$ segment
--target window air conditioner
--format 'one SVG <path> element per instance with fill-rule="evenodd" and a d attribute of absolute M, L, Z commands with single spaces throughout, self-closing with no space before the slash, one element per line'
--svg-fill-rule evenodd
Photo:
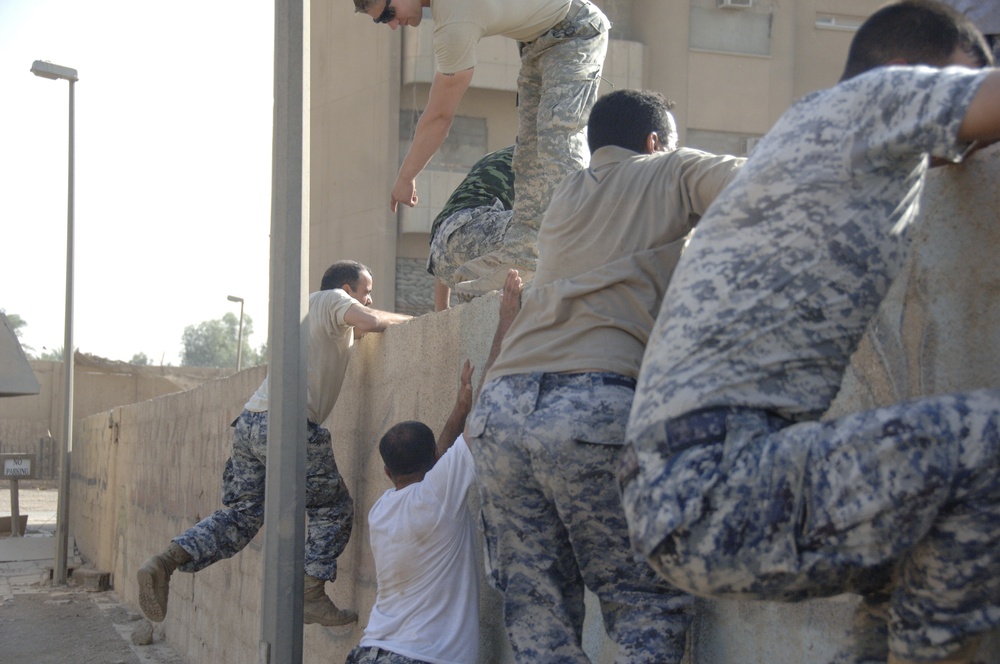
<path fill-rule="evenodd" d="M 716 5 L 720 8 L 749 8 L 753 6 L 753 0 L 718 0 Z"/>

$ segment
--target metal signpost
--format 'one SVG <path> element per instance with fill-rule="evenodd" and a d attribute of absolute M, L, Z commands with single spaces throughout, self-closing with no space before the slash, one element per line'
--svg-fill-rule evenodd
<path fill-rule="evenodd" d="M 34 454 L 0 454 L 0 469 L 3 479 L 9 480 L 11 495 L 11 537 L 18 537 L 24 534 L 20 528 L 19 496 L 18 494 L 19 480 L 35 478 L 35 470 L 36 466 Z"/>

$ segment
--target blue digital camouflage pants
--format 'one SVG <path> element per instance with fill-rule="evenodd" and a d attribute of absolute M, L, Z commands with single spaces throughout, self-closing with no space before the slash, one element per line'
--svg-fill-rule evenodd
<path fill-rule="evenodd" d="M 349 654 L 344 664 L 427 664 L 425 661 L 413 659 L 378 647 L 368 647 L 356 646 Z"/>
<path fill-rule="evenodd" d="M 515 177 L 514 216 L 505 239 L 507 249 L 529 261 L 532 269 L 537 258 L 536 236 L 553 191 L 567 174 L 586 167 L 590 160 L 584 132 L 590 112 L 597 98 L 600 77 L 607 49 L 610 24 L 602 12 L 590 2 L 574 0 L 565 19 L 534 41 L 519 44 L 521 63 L 518 79 L 518 135 L 513 161 Z"/>
<path fill-rule="evenodd" d="M 623 502 L 637 545 L 650 553 L 650 562 L 664 578 L 697 595 L 791 601 L 846 592 L 888 595 L 888 644 L 893 653 L 908 660 L 940 659 L 957 650 L 968 637 L 989 630 L 1000 623 L 1000 391 L 982 391 L 964 394 L 929 397 L 827 421 L 791 424 L 761 411 L 733 409 L 698 411 L 666 422 L 659 430 L 639 434 L 634 444 L 644 462 L 640 471 L 631 446 L 622 457 Z M 653 506 L 671 502 L 688 517 L 661 542 L 641 541 Z"/>
<path fill-rule="evenodd" d="M 180 571 L 195 572 L 241 551 L 253 538 L 263 524 L 267 441 L 267 414 L 244 410 L 234 423 L 232 450 L 224 470 L 222 488 L 222 501 L 226 508 L 216 511 L 173 540 L 192 556 L 191 561 L 179 567 Z M 332 582 L 336 578 L 337 559 L 346 547 L 353 525 L 353 501 L 336 465 L 329 431 L 309 421 L 306 467 L 306 513 L 308 517 L 308 536 L 305 549 L 305 574 Z"/>
<path fill-rule="evenodd" d="M 485 384 L 467 424 L 482 496 L 488 553 L 498 587 L 504 594 L 504 619 L 517 661 L 534 663 L 589 663 L 580 645 L 584 614 L 584 584 L 598 596 L 607 633 L 618 645 L 617 663 L 671 664 L 682 660 L 692 598 L 663 583 L 646 563 L 632 554 L 614 473 L 634 393 L 634 380 L 611 373 L 553 374 L 532 373 L 500 377 Z"/>

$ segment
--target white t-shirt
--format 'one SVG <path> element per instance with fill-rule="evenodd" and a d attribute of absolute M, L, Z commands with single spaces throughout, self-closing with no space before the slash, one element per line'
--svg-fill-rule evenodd
<path fill-rule="evenodd" d="M 342 385 L 354 340 L 353 328 L 343 319 L 347 311 L 354 304 L 363 305 L 340 288 L 310 293 L 307 319 L 308 335 L 307 386 L 308 390 L 307 413 L 308 420 L 320 425 L 325 421 L 334 407 Z M 243 407 L 252 412 L 267 412 L 269 400 L 269 374 L 257 391 Z"/>
<path fill-rule="evenodd" d="M 378 594 L 360 645 L 364 647 L 377 647 L 433 664 L 469 664 L 477 660 L 479 637 L 479 566 L 475 522 L 466 502 L 468 492 L 475 480 L 473 459 L 464 438 L 460 437 L 421 481 L 398 490 L 388 490 L 373 506 L 369 514 L 370 543 L 375 562 Z"/>

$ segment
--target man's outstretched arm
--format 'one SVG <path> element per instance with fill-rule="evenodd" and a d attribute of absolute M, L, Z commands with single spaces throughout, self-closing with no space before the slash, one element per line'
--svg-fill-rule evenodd
<path fill-rule="evenodd" d="M 413 318 L 409 315 L 382 311 L 358 304 L 352 304 L 344 315 L 345 322 L 354 327 L 356 333 L 382 332 L 390 326 L 407 322 Z"/>
<path fill-rule="evenodd" d="M 521 294 L 522 282 L 516 269 L 510 269 L 507 275 L 501 296 L 499 316 L 490 351 L 480 379 L 479 389 L 481 389 L 483 381 L 490 368 L 500 354 L 503 340 L 521 307 Z M 466 430 L 465 435 L 467 442 L 469 436 Z"/>
<path fill-rule="evenodd" d="M 453 409 L 442 431 L 437 440 L 436 455 L 438 459 L 455 443 L 465 426 L 467 416 L 471 410 L 473 397 L 471 382 L 474 368 L 470 361 L 466 358 L 462 370 L 459 389 Z"/>
<path fill-rule="evenodd" d="M 509 269 L 501 295 L 500 308 L 498 321 L 491 347 L 480 381 L 480 389 L 485 376 L 499 355 L 503 340 L 521 307 L 521 295 L 522 281 L 517 270 Z"/>
<path fill-rule="evenodd" d="M 959 130 L 958 137 L 962 142 L 970 142 L 974 140 L 986 144 L 1000 140 L 1000 68 L 991 72 L 981 83 L 967 111 Z"/>
<path fill-rule="evenodd" d="M 396 212 L 398 202 L 413 207 L 417 202 L 415 179 L 424 168 L 446 139 L 459 104 L 471 82 L 474 70 L 470 69 L 451 74 L 436 73 L 431 85 L 428 102 L 416 125 L 413 140 L 400 168 L 391 193 L 390 204 L 391 211 Z"/>

